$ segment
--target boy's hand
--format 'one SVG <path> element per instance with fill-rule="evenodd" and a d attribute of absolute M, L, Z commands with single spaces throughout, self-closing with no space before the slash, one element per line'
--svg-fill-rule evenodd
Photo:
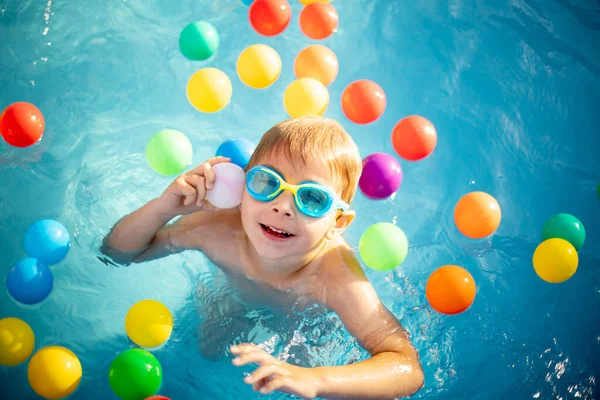
<path fill-rule="evenodd" d="M 163 193 L 159 199 L 163 213 L 171 216 L 184 215 L 203 210 L 213 210 L 216 208 L 205 200 L 207 191 L 213 188 L 215 180 L 215 174 L 212 168 L 216 164 L 230 161 L 230 158 L 220 157 L 209 158 L 205 163 L 177 177 Z"/>
<path fill-rule="evenodd" d="M 255 363 L 260 366 L 251 374 L 244 378 L 244 382 L 252 385 L 254 391 L 258 391 L 263 394 L 267 394 L 277 390 L 286 393 L 301 397 L 307 399 L 314 399 L 318 394 L 319 377 L 315 369 L 294 366 L 279 360 L 267 353 L 257 346 L 252 344 L 243 344 L 236 346 L 232 346 L 231 349 L 232 354 L 239 356 L 232 361 L 235 366 L 242 366 L 251 363 Z"/>

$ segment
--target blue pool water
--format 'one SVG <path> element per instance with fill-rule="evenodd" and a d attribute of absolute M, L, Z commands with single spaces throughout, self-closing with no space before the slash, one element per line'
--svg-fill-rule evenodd
<path fill-rule="evenodd" d="M 338 55 L 341 73 L 329 87 L 331 102 L 325 115 L 340 120 L 356 141 L 363 157 L 378 151 L 394 154 L 389 138 L 394 124 L 406 115 L 419 114 L 431 120 L 439 133 L 438 145 L 432 156 L 416 164 L 400 160 L 405 177 L 395 198 L 374 203 L 359 194 L 353 204 L 359 216 L 345 236 L 355 248 L 362 232 L 374 222 L 392 221 L 404 230 L 411 244 L 407 260 L 392 273 L 367 272 L 381 298 L 408 329 L 420 353 L 426 376 L 426 386 L 414 397 L 425 399 L 595 399 L 600 355 L 600 200 L 596 191 L 600 176 L 598 113 L 600 90 L 600 8 L 596 2 L 577 0 L 448 1 L 333 0 L 340 17 L 339 32 L 322 42 Z M 113 399 L 106 374 L 113 357 L 131 346 L 124 331 L 124 314 L 137 301 L 150 297 L 166 304 L 174 313 L 175 331 L 167 344 L 154 352 L 165 372 L 161 393 L 175 399 L 257 399 L 242 381 L 244 371 L 233 367 L 227 358 L 213 360 L 200 349 L 209 305 L 226 302 L 229 288 L 201 254 L 189 252 L 145 264 L 121 267 L 105 262 L 98 250 L 101 240 L 118 219 L 159 195 L 171 180 L 155 175 L 146 164 L 143 148 L 156 131 L 170 127 L 184 132 L 194 144 L 194 164 L 209 158 L 224 139 L 241 136 L 257 142 L 264 131 L 287 116 L 281 102 L 285 88 L 293 79 L 293 57 L 312 41 L 302 35 L 297 22 L 301 4 L 292 0 L 293 22 L 282 35 L 268 39 L 253 32 L 247 22 L 247 9 L 240 0 L 108 0 L 104 1 L 0 0 L 0 109 L 15 101 L 28 101 L 38 106 L 46 118 L 46 131 L 40 144 L 26 149 L 11 148 L 0 140 L 0 275 L 25 255 L 21 244 L 28 225 L 44 217 L 62 221 L 73 237 L 68 259 L 52 267 L 56 285 L 48 300 L 36 307 L 20 307 L 0 289 L 0 317 L 13 316 L 26 320 L 36 333 L 36 349 L 57 344 L 73 350 L 81 360 L 84 376 L 73 399 Z M 288 360 L 306 366 L 343 364 L 366 357 L 335 316 L 316 309 L 279 315 L 260 309 L 229 313 L 223 319 L 232 340 L 251 340 L 269 345 Z M 545 219 L 558 212 L 574 213 L 588 231 L 576 275 L 557 286 L 538 279 L 531 262 Z M 443 316 L 429 309 L 424 293 L 426 279 L 435 269 L 448 263 L 467 267 L 478 285 L 474 306 L 458 316 Z M 453 206 L 462 195 L 475 189 L 491 193 L 502 206 L 503 220 L 497 232 L 487 240 L 472 241 L 460 236 L 452 221 Z M 198 113 L 187 102 L 184 88 L 191 74 L 205 65 L 222 69 L 233 81 L 233 100 L 223 111 L 211 115 Z M 385 89 L 388 102 L 384 116 L 371 125 L 358 126 L 345 119 L 339 106 L 340 93 L 352 80 L 373 79 Z M 265 43 L 278 50 L 283 62 L 282 75 L 273 86 L 259 92 L 243 85 L 236 76 L 235 63 L 240 51 L 254 43 Z M 221 45 L 215 59 L 202 63 L 187 62 L 177 50 L 180 30 L 193 20 L 209 20 L 220 31 Z M 38 399 L 28 384 L 26 363 L 16 367 L 0 367 L 0 398 Z M 270 398 L 289 398 L 277 393 Z"/>

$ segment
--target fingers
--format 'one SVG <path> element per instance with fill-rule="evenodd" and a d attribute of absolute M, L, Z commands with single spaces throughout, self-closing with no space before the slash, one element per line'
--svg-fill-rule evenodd
<path fill-rule="evenodd" d="M 215 180 L 215 174 L 210 163 L 208 161 L 203 164 L 203 170 L 205 181 L 206 189 L 209 190 L 213 188 Z"/>
<path fill-rule="evenodd" d="M 265 351 L 259 346 L 255 345 L 251 343 L 247 343 L 243 344 L 237 345 L 231 347 L 230 350 L 233 354 L 242 354 L 247 353 L 253 351 Z"/>
<path fill-rule="evenodd" d="M 266 378 L 275 378 L 288 375 L 288 372 L 284 368 L 277 364 L 269 364 L 260 367 L 251 374 L 244 378 L 244 381 L 249 384 L 255 383 L 260 381 Z"/>
<path fill-rule="evenodd" d="M 195 174 L 204 175 L 205 164 L 206 165 L 207 164 L 212 167 L 213 166 L 219 163 L 227 162 L 231 162 L 230 158 L 223 157 L 219 156 L 220 157 L 214 157 L 209 159 L 204 163 L 196 167 L 188 172 L 188 174 Z"/>
<path fill-rule="evenodd" d="M 176 183 L 182 196 L 184 196 L 184 205 L 186 206 L 195 202 L 197 198 L 197 192 L 194 186 L 187 182 L 186 178 L 182 175 L 176 179 Z"/>
<path fill-rule="evenodd" d="M 279 377 L 266 383 L 259 391 L 263 394 L 268 394 L 276 390 L 288 389 L 286 390 L 282 390 L 286 392 L 292 390 L 298 390 L 293 388 L 293 384 L 291 379 L 287 377 Z"/>
<path fill-rule="evenodd" d="M 206 190 L 205 178 L 198 175 L 184 175 L 184 178 L 187 183 L 194 188 L 195 194 L 190 200 L 189 203 L 187 197 L 184 201 L 184 205 L 192 204 L 195 202 L 197 206 L 201 206 L 205 199 L 207 188 Z"/>

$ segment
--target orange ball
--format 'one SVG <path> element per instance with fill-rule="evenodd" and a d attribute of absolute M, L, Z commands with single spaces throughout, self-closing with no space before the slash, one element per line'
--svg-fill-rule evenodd
<path fill-rule="evenodd" d="M 9 145 L 22 148 L 30 146 L 38 142 L 41 138 L 44 132 L 45 122 L 43 115 L 37 107 L 27 102 L 18 102 L 10 105 L 4 110 L 0 116 L 0 134 Z"/>
<path fill-rule="evenodd" d="M 291 19 L 291 9 L 289 3 L 285 0 L 254 0 L 249 9 L 249 19 L 251 25 L 257 33 L 266 36 L 274 36 L 279 34 L 287 28 Z"/>
<path fill-rule="evenodd" d="M 313 3 L 304 7 L 300 13 L 299 22 L 302 32 L 309 38 L 317 40 L 325 39 L 337 31 L 339 17 L 335 7 L 328 3 Z"/>
<path fill-rule="evenodd" d="M 338 73 L 338 60 L 334 52 L 325 46 L 317 45 L 312 45 L 302 50 L 297 56 L 294 63 L 294 71 L 296 78 L 312 78 L 317 80 L 325 86 L 329 85 L 336 77 Z"/>
<path fill-rule="evenodd" d="M 373 81 L 367 80 L 359 80 L 352 83 L 345 88 L 342 94 L 341 101 L 341 106 L 344 113 L 349 120 L 358 124 L 365 124 L 373 122 L 382 115 L 386 107 L 386 98 L 385 93 L 381 87 Z"/>
<path fill-rule="evenodd" d="M 426 296 L 428 301 L 432 308 L 441 313 L 451 315 L 461 313 L 470 307 L 474 300 L 476 293 L 476 286 L 473 278 L 469 272 L 463 268 L 455 265 L 447 265 L 438 269 L 431 274 L 426 285 Z"/>
<path fill-rule="evenodd" d="M 458 230 L 464 235 L 473 239 L 479 239 L 487 237 L 496 231 L 501 221 L 501 209 L 496 199 L 490 195 L 484 192 L 475 191 L 464 195 L 457 203 L 454 210 L 454 220 Z"/>
<path fill-rule="evenodd" d="M 430 121 L 420 116 L 408 116 L 397 123 L 393 129 L 391 138 L 394 149 L 399 156 L 409 161 L 417 161 L 426 157 L 432 153 L 436 146 L 437 142 L 437 133 L 435 128 Z"/>

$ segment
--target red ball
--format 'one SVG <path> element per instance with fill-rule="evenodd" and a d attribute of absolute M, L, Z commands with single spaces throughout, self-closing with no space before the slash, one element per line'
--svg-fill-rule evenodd
<path fill-rule="evenodd" d="M 155 395 L 148 397 L 143 400 L 171 400 L 170 398 L 163 396 L 158 395 Z"/>
<path fill-rule="evenodd" d="M 0 116 L 0 134 L 8 144 L 17 147 L 28 147 L 38 142 L 43 135 L 45 124 L 44 118 L 40 110 L 32 104 L 25 102 L 18 102 L 10 105 L 4 110 Z"/>
<path fill-rule="evenodd" d="M 382 88 L 375 82 L 368 80 L 359 80 L 352 83 L 345 88 L 342 94 L 341 103 L 342 110 L 348 119 L 357 124 L 365 124 L 373 122 L 382 115 L 386 107 L 386 97 Z"/>
<path fill-rule="evenodd" d="M 285 0 L 254 0 L 249 9 L 249 17 L 250 23 L 254 30 L 258 33 L 265 36 L 274 36 L 279 34 L 285 30 L 289 24 L 291 19 L 291 9 L 289 3 Z"/>
<path fill-rule="evenodd" d="M 335 8 L 330 3 L 312 3 L 303 8 L 300 14 L 299 23 L 301 30 L 307 37 L 317 40 L 325 39 L 337 31 L 339 17 Z"/>
<path fill-rule="evenodd" d="M 430 121 L 420 116 L 410 116 L 399 121 L 393 129 L 391 138 L 393 147 L 399 156 L 410 161 L 417 161 L 426 157 L 432 153 L 436 146 L 437 142 L 437 133 L 435 128 Z"/>

